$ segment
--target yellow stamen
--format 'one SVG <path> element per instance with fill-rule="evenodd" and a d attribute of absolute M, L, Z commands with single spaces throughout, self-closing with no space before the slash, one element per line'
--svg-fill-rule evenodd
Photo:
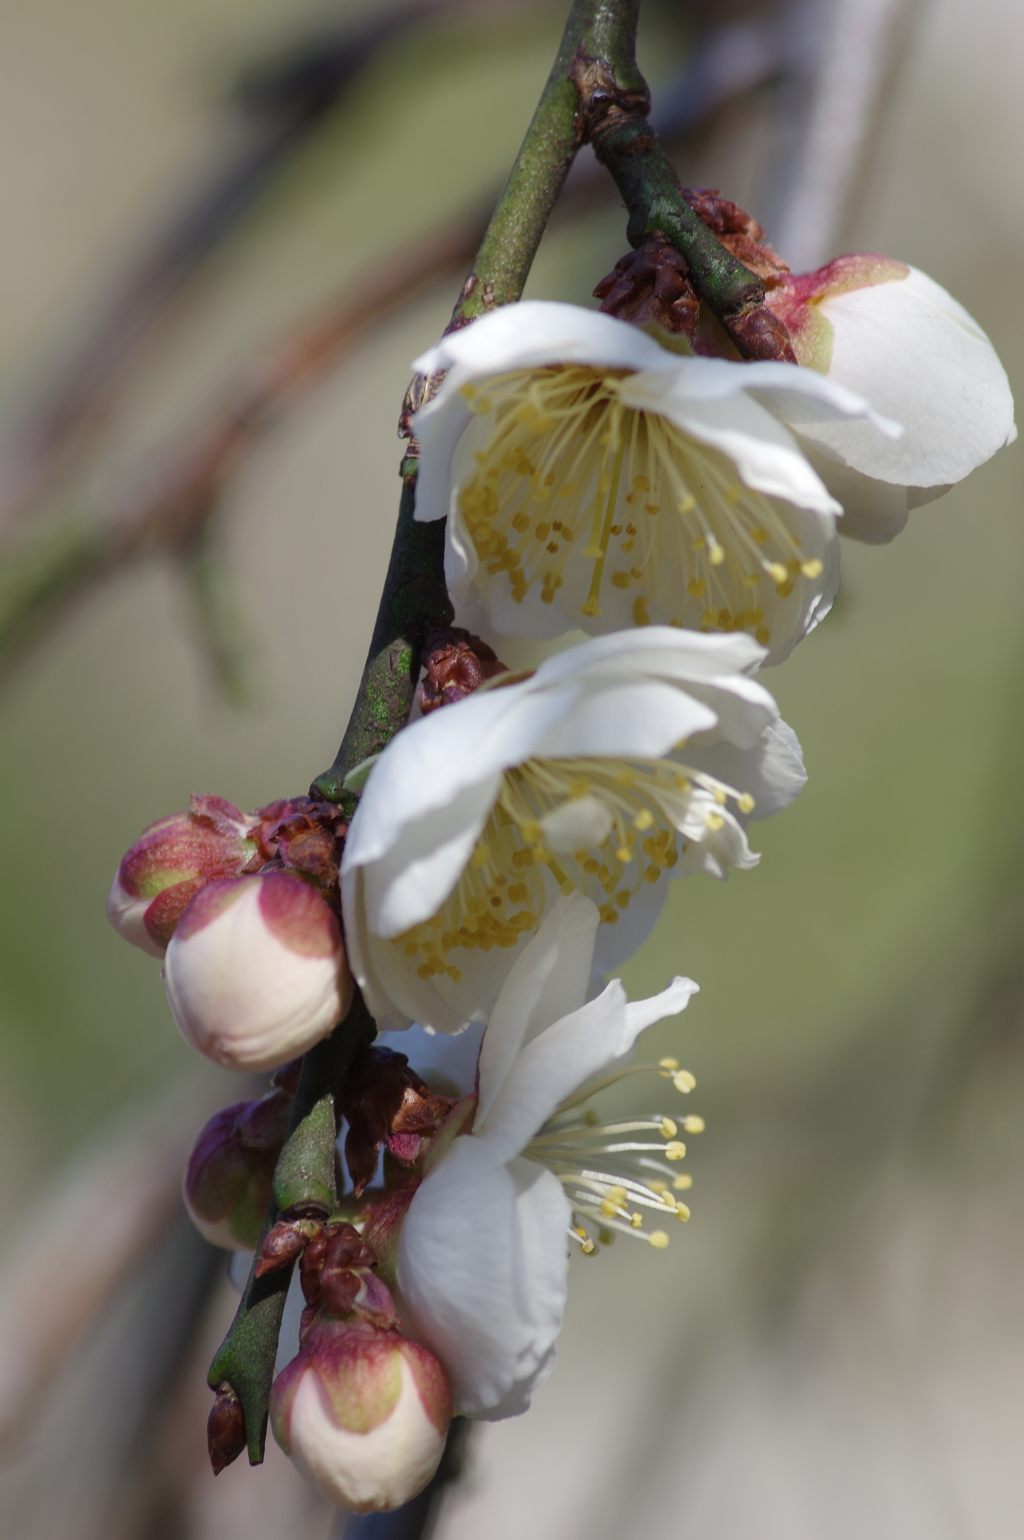
<path fill-rule="evenodd" d="M 487 418 L 488 440 L 458 492 L 459 510 L 487 577 L 507 576 L 513 601 L 521 604 L 536 583 L 542 603 L 554 604 L 566 565 L 578 550 L 595 564 L 582 612 L 597 619 L 605 579 L 622 590 L 637 585 L 630 609 L 634 625 L 647 625 L 655 614 L 659 620 L 711 629 L 752 632 L 766 646 L 770 630 L 751 598 L 763 574 L 773 582 L 777 599 L 789 599 L 797 576 L 815 582 L 825 570 L 819 558 L 805 555 L 796 531 L 798 514 L 783 500 L 769 497 L 738 481 L 732 461 L 656 413 L 622 404 L 623 370 L 568 365 L 513 371 L 486 381 L 486 395 L 469 386 L 462 393 L 473 411 Z M 628 572 L 606 570 L 610 540 L 624 533 L 622 549 L 635 563 Z M 540 513 L 555 507 L 558 521 Z"/>

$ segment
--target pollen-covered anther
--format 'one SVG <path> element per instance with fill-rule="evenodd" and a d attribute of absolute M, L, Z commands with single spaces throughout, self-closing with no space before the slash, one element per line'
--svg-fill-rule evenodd
<path fill-rule="evenodd" d="M 419 978 L 456 977 L 450 954 L 458 950 L 513 948 L 537 926 L 553 891 L 580 891 L 597 903 L 602 923 L 614 925 L 640 889 L 678 865 L 683 829 L 692 830 L 695 814 L 710 833 L 719 833 L 732 818 L 729 802 L 742 812 L 752 805 L 751 797 L 709 775 L 664 759 L 634 762 L 582 759 L 532 760 L 505 772 L 496 804 L 455 889 L 436 916 L 395 939 L 405 957 L 414 960 Z"/>

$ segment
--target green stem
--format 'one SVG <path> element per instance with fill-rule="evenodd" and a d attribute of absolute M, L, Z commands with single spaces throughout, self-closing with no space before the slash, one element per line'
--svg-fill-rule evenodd
<path fill-rule="evenodd" d="M 304 1056 L 289 1132 L 274 1175 L 274 1196 L 264 1223 L 263 1235 L 280 1217 L 328 1218 L 336 1206 L 335 1147 L 339 1118 L 336 1099 L 352 1056 L 375 1037 L 375 1025 L 358 991 L 342 1027 Z M 293 1268 L 291 1264 L 257 1278 L 252 1268 L 235 1318 L 209 1369 L 208 1382 L 214 1390 L 226 1382 L 233 1387 L 242 1405 L 250 1464 L 262 1463 L 266 1439 L 269 1399 L 282 1317 Z"/>
<path fill-rule="evenodd" d="M 685 201 L 677 176 L 645 117 L 619 122 L 604 135 L 595 134 L 594 152 L 611 173 L 629 211 L 627 238 L 635 248 L 659 231 L 685 258 L 690 278 L 698 295 L 724 324 L 765 297 L 762 280 L 735 258 Z"/>
<path fill-rule="evenodd" d="M 649 109 L 649 93 L 634 61 L 636 29 L 640 0 L 574 0 L 556 59 L 522 145 L 453 314 L 454 328 L 494 307 L 519 300 L 543 232 L 578 149 L 587 137 L 580 113 L 580 97 L 572 78 L 573 62 L 580 55 L 616 59 L 619 89 Z"/>
<path fill-rule="evenodd" d="M 395 538 L 367 659 L 350 720 L 333 765 L 313 782 L 309 793 L 315 798 L 340 803 L 351 816 L 357 798 L 344 790 L 344 777 L 359 763 L 382 750 L 408 719 L 420 666 L 420 647 L 426 629 L 450 624 L 454 614 L 444 580 L 444 520 L 418 524 L 414 519 L 415 473 L 404 477 Z"/>
<path fill-rule="evenodd" d="M 719 241 L 687 203 L 675 172 L 648 121 L 649 98 L 644 81 L 637 73 L 631 40 L 609 32 L 607 49 L 581 50 L 574 55 L 570 74 L 577 97 L 577 124 L 615 180 L 628 211 L 627 239 L 637 248 L 655 234 L 666 238 L 684 257 L 695 292 L 725 328 L 744 357 L 795 360 L 786 329 L 764 305 L 764 284 Z"/>

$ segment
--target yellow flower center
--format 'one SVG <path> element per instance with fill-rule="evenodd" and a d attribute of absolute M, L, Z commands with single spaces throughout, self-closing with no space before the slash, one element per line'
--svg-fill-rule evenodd
<path fill-rule="evenodd" d="M 704 773 L 666 760 L 531 759 L 507 772 L 483 832 L 455 888 L 436 915 L 394 939 L 424 978 L 446 974 L 458 982 L 462 973 L 449 957 L 462 949 L 510 948 L 538 928 L 549 890 L 579 891 L 596 901 L 602 922 L 613 925 L 644 883 L 656 883 L 662 872 L 673 868 L 691 840 L 698 841 L 724 827 L 730 798 L 744 814 L 753 810 L 754 799 Z"/>
<path fill-rule="evenodd" d="M 483 391 L 470 384 L 462 392 L 473 412 L 492 418 L 491 437 L 475 457 L 478 468 L 460 489 L 459 507 L 481 564 L 490 578 L 505 573 L 516 603 L 538 582 L 543 603 L 553 603 L 571 556 L 592 563 L 589 589 L 580 607 L 585 616 L 599 617 L 608 587 L 633 593 L 632 618 L 637 626 L 650 623 L 648 606 L 655 602 L 674 625 L 726 631 L 751 630 L 762 645 L 771 640 L 757 590 L 767 581 L 780 599 L 790 597 L 797 577 L 819 578 L 822 562 L 803 557 L 799 540 L 785 520 L 788 505 L 744 486 L 726 455 L 700 443 L 662 415 L 622 405 L 619 386 L 626 372 L 573 365 L 513 372 L 491 380 Z"/>

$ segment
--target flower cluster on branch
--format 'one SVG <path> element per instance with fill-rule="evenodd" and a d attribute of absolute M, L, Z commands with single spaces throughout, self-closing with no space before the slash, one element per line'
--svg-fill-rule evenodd
<path fill-rule="evenodd" d="M 246 813 L 215 795 L 149 827 L 120 863 L 107 910 L 123 936 L 159 957 L 173 1018 L 189 1043 L 223 1067 L 276 1072 L 266 1096 L 227 1107 L 200 1133 L 184 1179 L 188 1213 L 212 1243 L 253 1256 L 236 1323 L 211 1368 L 210 1456 L 217 1471 L 245 1449 L 258 1461 L 268 1414 L 277 1440 L 317 1489 L 355 1512 L 394 1508 L 421 1491 L 438 1467 L 450 1419 L 518 1415 L 553 1366 L 566 1301 L 569 1249 L 592 1256 L 620 1233 L 664 1251 L 672 1222 L 689 1219 L 685 1140 L 704 1124 L 678 1107 L 696 1083 L 675 1057 L 632 1062 L 642 1031 L 685 1010 L 698 985 L 683 976 L 634 1004 L 612 972 L 651 934 L 672 878 L 753 868 L 749 825 L 790 805 L 806 780 L 800 745 L 757 672 L 786 658 L 826 616 L 840 584 L 840 533 L 879 543 L 1014 437 L 1012 398 L 995 350 L 965 310 L 925 274 L 875 253 L 840 257 L 815 273 L 793 275 L 746 213 L 711 189 L 680 190 L 646 123 L 647 92 L 630 59 L 636 5 L 576 6 L 534 127 L 445 337 L 416 361 L 400 529 L 359 697 L 336 764 L 311 792 Z M 602 309 L 517 299 L 559 178 L 588 134 L 628 201 L 633 250 L 594 290 Z M 284 1297 L 296 1262 L 305 1301 L 298 1351 L 270 1387 Z M 589 635 L 518 674 L 500 662 L 503 636 L 550 640 L 576 629 Z M 633 1074 L 648 1074 L 659 1099 L 650 1110 L 607 1116 L 592 1101 Z"/>

